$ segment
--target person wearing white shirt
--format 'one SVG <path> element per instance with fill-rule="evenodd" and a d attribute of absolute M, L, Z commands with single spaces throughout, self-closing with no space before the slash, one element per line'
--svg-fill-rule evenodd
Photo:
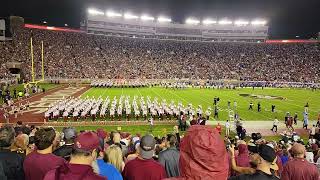
<path fill-rule="evenodd" d="M 211 108 L 208 108 L 206 111 L 206 117 L 207 115 L 206 119 L 209 120 L 211 113 Z"/>
<path fill-rule="evenodd" d="M 150 132 L 154 131 L 153 130 L 154 120 L 152 116 L 151 116 L 149 120 L 150 126 Z"/>
<path fill-rule="evenodd" d="M 230 128 L 231 126 L 228 119 L 225 124 L 226 134 L 227 137 L 229 137 L 230 133 Z"/>
<path fill-rule="evenodd" d="M 49 110 L 45 112 L 45 118 L 47 122 L 50 118 L 51 110 L 50 112 Z"/>
<path fill-rule="evenodd" d="M 112 121 L 114 120 L 114 116 L 115 112 L 114 108 L 111 107 L 110 112 L 110 117 Z"/>
<path fill-rule="evenodd" d="M 69 114 L 67 110 L 66 109 L 63 113 L 64 122 L 65 121 L 67 121 L 68 115 Z"/>
<path fill-rule="evenodd" d="M 314 137 L 316 133 L 316 128 L 314 124 L 313 127 L 311 129 L 310 135 Z"/>
<path fill-rule="evenodd" d="M 277 127 L 279 123 L 279 121 L 276 117 L 273 122 L 273 126 L 271 130 L 272 131 L 274 131 L 274 127 L 275 128 L 275 132 L 277 132 Z"/>

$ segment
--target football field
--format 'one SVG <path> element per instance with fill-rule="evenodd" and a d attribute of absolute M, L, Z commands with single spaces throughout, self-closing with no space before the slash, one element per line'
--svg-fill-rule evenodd
<path fill-rule="evenodd" d="M 307 102 L 309 103 L 309 119 L 313 120 L 317 119 L 317 116 L 320 111 L 320 90 L 314 91 L 307 89 L 268 88 L 260 89 L 262 88 L 239 88 L 235 90 L 227 89 L 201 89 L 197 88 L 177 89 L 169 89 L 158 87 L 148 87 L 144 88 L 91 88 L 83 94 L 82 93 L 81 98 L 89 97 L 94 98 L 98 98 L 100 95 L 104 100 L 108 95 L 112 101 L 114 95 L 119 99 L 120 95 L 129 96 L 132 101 L 134 96 L 143 96 L 145 97 L 150 96 L 152 101 L 154 97 L 157 97 L 159 104 L 164 98 L 169 105 L 172 99 L 176 105 L 180 102 L 186 107 L 190 102 L 196 109 L 200 104 L 203 108 L 204 113 L 209 105 L 213 110 L 213 100 L 215 96 L 221 98 L 218 104 L 219 112 L 219 120 L 226 120 L 228 117 L 228 101 L 231 101 L 230 110 L 238 113 L 241 119 L 253 121 L 272 120 L 276 117 L 281 121 L 284 117 L 286 112 L 290 112 L 291 115 L 298 114 L 299 121 L 303 119 L 302 114 L 304 110 L 304 107 Z M 254 103 L 253 110 L 248 110 L 250 101 Z M 257 104 L 259 101 L 261 105 L 261 112 L 257 112 Z M 275 105 L 276 112 L 272 113 L 271 110 L 271 105 Z M 234 101 L 236 101 L 237 105 L 234 109 Z M 210 119 L 213 120 L 213 111 Z"/>

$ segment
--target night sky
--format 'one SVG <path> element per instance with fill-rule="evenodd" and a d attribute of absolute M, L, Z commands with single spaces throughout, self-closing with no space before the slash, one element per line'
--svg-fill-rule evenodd
<path fill-rule="evenodd" d="M 153 16 L 164 15 L 170 16 L 174 22 L 183 22 L 188 17 L 193 16 L 199 18 L 211 17 L 214 18 L 227 18 L 234 19 L 241 18 L 252 19 L 261 17 L 268 20 L 270 39 L 292 39 L 296 36 L 301 36 L 298 38 L 307 38 L 316 37 L 318 32 L 320 32 L 320 0 L 3 0 L 0 5 L 0 17 L 7 17 L 11 15 L 21 16 L 25 18 L 26 23 L 40 24 L 44 20 L 48 22 L 48 25 L 55 26 L 62 26 L 66 23 L 71 27 L 78 28 L 81 20 L 84 20 L 87 7 L 95 7 L 103 10 L 110 9 L 118 11 L 124 11 L 128 10 L 139 15 L 143 12 Z"/>

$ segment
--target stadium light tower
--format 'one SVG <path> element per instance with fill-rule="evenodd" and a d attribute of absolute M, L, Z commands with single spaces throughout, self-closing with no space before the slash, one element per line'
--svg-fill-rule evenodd
<path fill-rule="evenodd" d="M 151 16 L 145 15 L 143 15 L 139 18 L 143 21 L 153 21 L 155 18 Z"/>
<path fill-rule="evenodd" d="M 252 22 L 251 20 L 251 25 L 253 25 L 257 26 L 262 25 L 262 26 L 267 24 L 267 21 L 265 20 L 253 20 Z"/>
<path fill-rule="evenodd" d="M 94 9 L 90 8 L 89 10 L 88 8 L 88 13 L 92 15 L 104 15 L 104 12 Z"/>
<path fill-rule="evenodd" d="M 232 24 L 232 21 L 224 19 L 225 20 L 220 20 L 218 23 L 218 24 L 223 25 L 228 25 Z"/>
<path fill-rule="evenodd" d="M 245 26 L 249 24 L 249 22 L 245 20 L 238 20 L 234 22 L 235 25 L 240 26 Z"/>
<path fill-rule="evenodd" d="M 122 14 L 117 12 L 111 11 L 107 11 L 106 14 L 107 17 L 122 17 Z"/>
<path fill-rule="evenodd" d="M 200 23 L 201 22 L 197 19 L 193 18 L 187 18 L 185 22 L 187 23 L 185 24 L 189 24 L 196 25 Z"/>
<path fill-rule="evenodd" d="M 207 25 L 216 24 L 217 22 L 217 21 L 210 19 L 204 19 L 202 22 L 203 25 Z"/>
<path fill-rule="evenodd" d="M 125 19 L 138 19 L 139 17 L 130 13 L 125 13 L 124 16 Z"/>
<path fill-rule="evenodd" d="M 160 16 L 159 16 L 157 20 L 159 21 L 157 22 L 171 22 L 171 19 L 166 17 Z"/>

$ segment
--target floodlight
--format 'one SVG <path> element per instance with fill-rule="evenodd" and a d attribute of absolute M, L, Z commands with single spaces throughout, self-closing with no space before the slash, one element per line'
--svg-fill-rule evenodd
<path fill-rule="evenodd" d="M 267 21 L 266 23 L 266 20 L 255 20 L 250 22 L 252 23 L 250 24 L 255 25 L 266 25 Z"/>
<path fill-rule="evenodd" d="M 238 20 L 234 22 L 234 24 L 240 26 L 247 25 L 250 23 L 248 21 L 242 20 Z"/>
<path fill-rule="evenodd" d="M 154 19 L 154 17 L 146 15 L 143 15 L 139 18 L 144 21 L 149 21 L 149 20 L 153 21 Z"/>
<path fill-rule="evenodd" d="M 107 11 L 106 14 L 106 16 L 111 17 L 122 17 L 122 14 L 120 13 L 115 12 L 111 11 Z"/>
<path fill-rule="evenodd" d="M 125 13 L 124 16 L 125 19 L 138 19 L 138 16 L 128 13 Z"/>
<path fill-rule="evenodd" d="M 202 21 L 202 24 L 206 25 L 215 24 L 217 23 L 217 21 L 209 19 L 206 19 Z"/>
<path fill-rule="evenodd" d="M 158 22 L 171 22 L 171 19 L 170 18 L 159 16 L 161 17 L 158 17 L 157 21 L 158 19 Z"/>
<path fill-rule="evenodd" d="M 199 20 L 192 18 L 187 18 L 186 20 L 186 24 L 198 24 L 201 22 Z"/>
<path fill-rule="evenodd" d="M 88 9 L 88 13 L 92 15 L 104 15 L 104 12 L 96 10 L 97 9 Z"/>
<path fill-rule="evenodd" d="M 218 23 L 221 25 L 227 25 L 232 24 L 232 21 L 228 20 L 220 20 Z"/>

